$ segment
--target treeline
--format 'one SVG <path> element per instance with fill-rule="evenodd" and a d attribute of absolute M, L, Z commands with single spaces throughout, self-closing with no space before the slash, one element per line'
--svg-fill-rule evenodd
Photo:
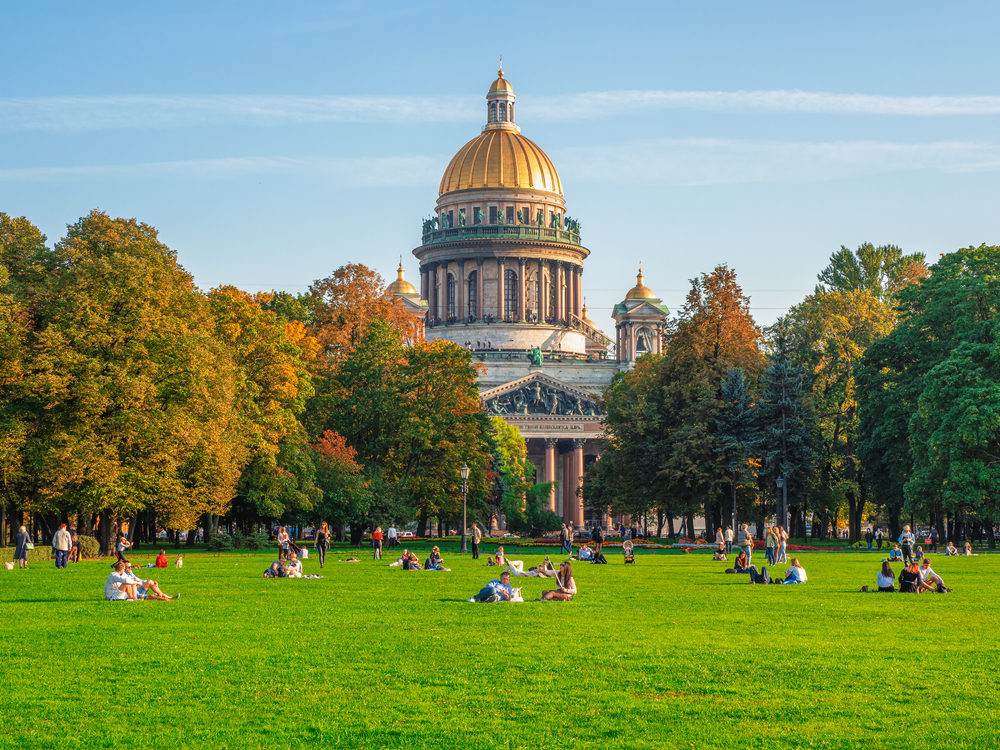
<path fill-rule="evenodd" d="M 188 530 L 202 527 L 207 541 L 222 524 L 246 534 L 273 521 L 302 525 L 326 519 L 342 536 L 348 526 L 356 540 L 371 525 L 434 519 L 453 524 L 461 522 L 461 464 L 472 466 L 469 500 L 471 520 L 488 520 L 496 491 L 526 481 L 523 463 L 505 477 L 495 475 L 501 460 L 497 430 L 481 409 L 471 355 L 459 346 L 419 341 L 413 321 L 376 273 L 361 265 L 346 265 L 298 297 L 285 293 L 249 294 L 228 285 L 203 293 L 150 226 L 95 211 L 72 226 L 53 247 L 29 220 L 0 214 L 0 531 L 0 543 L 7 543 L 27 514 L 47 538 L 61 522 L 74 517 L 83 535 L 94 531 L 106 552 L 114 525 L 128 521 L 132 538 L 151 542 L 158 528 Z"/>
<path fill-rule="evenodd" d="M 866 525 L 880 525 L 896 536 L 903 520 L 937 525 L 943 538 L 986 538 L 992 548 L 994 523 L 1000 518 L 1000 351 L 996 342 L 1000 311 L 1000 248 L 983 246 L 950 253 L 929 268 L 920 254 L 905 255 L 898 247 L 865 245 L 853 252 L 842 247 L 819 274 L 816 290 L 770 328 L 761 331 L 754 323 L 733 271 L 723 266 L 693 281 L 684 308 L 667 329 L 663 355 L 642 357 L 631 372 L 618 375 L 605 395 L 607 449 L 587 477 L 586 501 L 590 507 L 636 516 L 652 513 L 673 535 L 673 517 L 684 517 L 689 531 L 695 515 L 703 515 L 712 529 L 738 521 L 761 525 L 775 520 L 782 494 L 777 485 L 779 476 L 785 483 L 791 536 L 830 538 L 838 524 L 847 524 L 852 541 L 860 540 Z"/>

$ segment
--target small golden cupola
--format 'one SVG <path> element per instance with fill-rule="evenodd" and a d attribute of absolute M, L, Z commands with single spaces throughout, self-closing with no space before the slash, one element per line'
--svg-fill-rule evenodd
<path fill-rule="evenodd" d="M 386 293 L 390 294 L 407 295 L 419 295 L 414 286 L 405 280 L 402 262 L 400 261 L 397 271 L 397 280 L 387 286 Z"/>
<path fill-rule="evenodd" d="M 639 270 L 637 274 L 637 284 L 626 294 L 626 300 L 633 299 L 657 299 L 655 293 L 644 284 L 644 276 L 642 272 L 640 262 Z"/>

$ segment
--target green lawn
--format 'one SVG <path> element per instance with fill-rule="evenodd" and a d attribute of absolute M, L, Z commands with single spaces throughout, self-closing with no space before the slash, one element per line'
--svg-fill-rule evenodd
<path fill-rule="evenodd" d="M 271 556 L 188 554 L 184 568 L 155 572 L 167 594 L 182 592 L 179 602 L 105 603 L 101 595 L 108 562 L 85 562 L 57 572 L 49 562 L 0 575 L 0 748 L 469 748 L 772 748 L 795 747 L 977 748 L 997 746 L 997 660 L 1000 630 L 996 592 L 1000 555 L 932 560 L 954 594 L 910 596 L 857 593 L 862 584 L 873 585 L 879 557 L 862 553 L 808 553 L 800 555 L 811 581 L 802 586 L 750 586 L 704 554 L 641 554 L 633 567 L 614 555 L 609 566 L 576 565 L 580 595 L 571 603 L 466 604 L 496 570 L 449 554 L 452 573 L 409 573 L 374 562 L 366 549 L 359 563 L 337 563 L 354 552 L 332 551 L 322 580 L 264 580 L 259 577 Z M 529 600 L 555 584 L 538 579 L 520 579 Z M 513 556 L 534 565 L 541 557 L 517 550 Z M 313 558 L 305 572 L 320 572 Z"/>

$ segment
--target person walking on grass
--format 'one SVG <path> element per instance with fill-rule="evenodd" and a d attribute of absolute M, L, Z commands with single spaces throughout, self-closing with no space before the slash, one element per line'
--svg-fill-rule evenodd
<path fill-rule="evenodd" d="M 482 533 L 478 525 L 479 524 L 474 524 L 472 530 L 471 538 L 472 552 L 472 559 L 477 560 L 479 559 L 479 547 L 482 537 Z"/>
<path fill-rule="evenodd" d="M 871 527 L 867 527 L 865 535 L 865 539 L 867 546 L 868 553 L 872 551 L 874 536 Z"/>
<path fill-rule="evenodd" d="M 381 527 L 380 526 L 375 529 L 372 536 L 374 553 L 374 560 L 380 560 L 381 558 L 382 543 L 383 535 Z"/>
<path fill-rule="evenodd" d="M 20 569 L 28 569 L 28 562 L 27 557 L 28 545 L 32 544 L 30 536 L 26 531 L 26 527 L 22 525 L 15 537 L 15 548 L 13 560 L 17 562 Z"/>
<path fill-rule="evenodd" d="M 752 562 L 754 538 L 751 532 L 749 532 L 748 524 L 742 524 L 739 543 L 746 553 L 748 565 Z"/>
<path fill-rule="evenodd" d="M 571 554 L 571 544 L 569 541 L 569 532 L 565 523 L 563 523 L 560 533 L 561 550 L 561 554 Z"/>
<path fill-rule="evenodd" d="M 732 554 L 732 548 L 733 544 L 734 536 L 733 530 L 731 526 L 727 526 L 725 533 L 725 551 L 726 555 Z"/>
<path fill-rule="evenodd" d="M 398 533 L 394 523 L 391 523 L 386 533 L 388 549 L 392 549 L 398 546 Z"/>
<path fill-rule="evenodd" d="M 324 567 L 326 555 L 330 545 L 330 533 L 328 523 L 324 521 L 320 525 L 316 533 L 315 542 L 315 547 L 318 556 L 321 569 Z"/>
<path fill-rule="evenodd" d="M 876 548 L 879 552 L 882 548 L 884 537 L 882 529 L 878 528 L 875 535 L 876 539 L 876 544 L 877 544 Z"/>
<path fill-rule="evenodd" d="M 52 546 L 55 556 L 55 567 L 65 569 L 69 552 L 72 546 L 72 539 L 64 522 L 55 533 L 52 539 Z"/>
<path fill-rule="evenodd" d="M 787 563 L 787 542 L 789 538 L 789 534 L 783 529 L 785 528 L 779 526 L 777 529 L 778 537 L 778 546 L 777 563 Z"/>
<path fill-rule="evenodd" d="M 933 527 L 931 531 L 929 536 L 930 542 L 930 552 L 936 552 L 936 548 L 938 543 L 939 537 L 938 531 L 936 527 Z"/>
<path fill-rule="evenodd" d="M 115 548 L 117 560 L 124 563 L 128 562 L 124 554 L 129 548 L 133 546 L 124 533 L 119 532 L 117 536 L 116 548 Z"/>

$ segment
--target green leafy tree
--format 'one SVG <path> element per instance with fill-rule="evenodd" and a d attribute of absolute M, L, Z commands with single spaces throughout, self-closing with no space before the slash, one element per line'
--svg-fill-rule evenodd
<path fill-rule="evenodd" d="M 738 528 L 738 498 L 740 488 L 749 488 L 752 494 L 756 483 L 756 462 L 753 452 L 757 438 L 754 408 L 754 398 L 744 372 L 741 368 L 730 368 L 722 384 L 721 395 L 722 407 L 716 420 L 717 451 L 725 457 L 727 470 L 731 473 L 731 483 L 733 510 L 732 527 L 735 532 Z"/>
<path fill-rule="evenodd" d="M 861 291 L 866 292 L 879 301 L 887 303 L 904 287 L 928 275 L 925 256 L 921 253 L 904 254 L 900 248 L 893 245 L 875 247 L 870 243 L 865 243 L 853 252 L 842 246 L 840 250 L 831 256 L 830 263 L 818 276 L 821 285 L 817 287 L 817 293 L 824 291 L 842 292 Z"/>

